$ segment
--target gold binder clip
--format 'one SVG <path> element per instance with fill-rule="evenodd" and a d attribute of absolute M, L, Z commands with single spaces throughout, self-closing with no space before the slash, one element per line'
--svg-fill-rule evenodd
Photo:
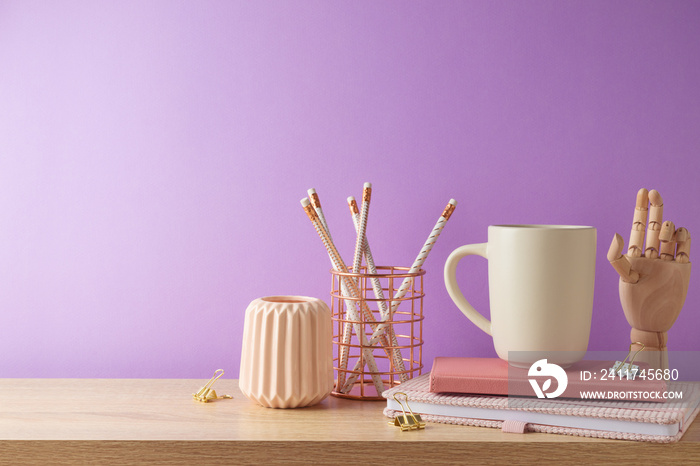
<path fill-rule="evenodd" d="M 425 429 L 426 425 L 426 423 L 424 422 L 419 414 L 414 414 L 410 407 L 408 403 L 408 396 L 406 396 L 406 401 L 405 399 L 406 406 L 409 411 L 410 415 L 414 420 L 415 424 L 416 425 L 418 429 Z"/>
<path fill-rule="evenodd" d="M 231 398 L 233 397 L 229 395 L 225 395 L 218 397 L 215 391 L 211 387 L 217 379 L 218 380 L 224 373 L 224 369 L 219 369 L 215 371 L 215 372 L 213 377 L 208 381 L 206 385 L 201 388 L 197 393 L 193 394 L 193 398 L 198 401 L 205 403 L 216 399 Z"/>
<path fill-rule="evenodd" d="M 402 415 L 396 415 L 393 423 L 389 421 L 389 424 L 400 427 L 401 431 L 424 429 L 426 425 L 420 416 L 413 413 L 408 403 L 408 394 L 401 392 L 396 392 L 393 396 L 394 400 L 400 405 L 403 413 Z M 406 408 L 404 408 L 404 404 L 395 395 L 405 395 L 405 400 Z M 405 413 L 407 408 L 410 414 Z"/>
<path fill-rule="evenodd" d="M 612 368 L 613 375 L 619 376 L 620 378 L 624 377 L 630 380 L 634 380 L 640 369 L 639 366 L 633 365 L 634 361 L 639 353 L 644 350 L 645 346 L 642 342 L 632 342 L 630 345 L 628 354 L 623 361 L 616 361 Z M 634 344 L 641 345 L 641 348 L 632 355 L 632 347 Z M 629 363 L 625 362 L 631 357 Z"/>

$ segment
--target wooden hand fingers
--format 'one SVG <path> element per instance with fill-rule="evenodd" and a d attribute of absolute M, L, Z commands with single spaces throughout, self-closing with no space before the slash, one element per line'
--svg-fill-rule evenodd
<path fill-rule="evenodd" d="M 670 221 L 663 222 L 664 201 L 659 192 L 655 190 L 648 191 L 642 187 L 637 194 L 636 203 L 627 254 L 623 255 L 624 241 L 620 235 L 616 234 L 611 244 L 607 258 L 625 283 L 637 283 L 640 277 L 639 272 L 632 269 L 632 263 L 638 258 L 659 259 L 665 261 L 674 261 L 680 263 L 689 263 L 690 242 L 690 234 L 686 228 L 680 228 L 676 229 L 674 223 Z"/>
<path fill-rule="evenodd" d="M 690 234 L 686 228 L 680 227 L 676 232 L 677 249 L 676 250 L 676 261 L 680 263 L 688 263 L 690 250 L 691 240 Z"/>
<path fill-rule="evenodd" d="M 629 259 L 624 255 L 622 253 L 624 246 L 624 241 L 621 235 L 616 233 L 612 241 L 607 257 L 612 266 L 618 273 L 623 281 L 630 283 L 637 283 L 639 279 L 639 275 L 636 271 L 632 270 Z"/>
<path fill-rule="evenodd" d="M 659 235 L 661 230 L 663 214 L 663 200 L 659 192 L 655 190 L 648 191 L 644 188 L 638 190 L 629 245 L 627 255 L 631 257 L 639 257 L 644 256 L 650 258 L 659 258 Z M 645 241 L 645 229 L 646 231 L 646 244 Z M 647 212 L 648 214 L 648 224 L 647 225 Z"/>
<path fill-rule="evenodd" d="M 646 242 L 644 256 L 653 259 L 659 257 L 659 237 L 662 225 L 663 211 L 663 199 L 657 190 L 651 190 L 648 197 L 651 205 L 649 209 L 649 218 L 646 237 Z"/>
<path fill-rule="evenodd" d="M 668 261 L 673 261 L 675 256 L 676 240 L 675 226 L 672 221 L 663 222 L 659 236 L 660 243 L 659 250 L 659 255 L 661 260 Z"/>
<path fill-rule="evenodd" d="M 659 250 L 659 259 L 666 261 L 675 261 L 679 263 L 689 263 L 690 241 L 690 234 L 687 229 L 682 227 L 677 229 L 672 221 L 667 221 L 662 224 L 659 234 L 659 239 L 660 243 Z"/>
<path fill-rule="evenodd" d="M 662 222 L 664 206 L 663 198 L 657 190 L 648 191 L 643 187 L 637 194 L 636 203 L 627 254 L 628 258 L 636 258 L 640 257 L 685 263 L 689 263 L 690 235 L 687 229 L 683 228 L 675 229 L 674 222 Z M 611 252 L 615 249 L 611 246 Z"/>
<path fill-rule="evenodd" d="M 638 191 L 635 208 L 632 229 L 630 235 L 630 240 L 628 248 L 628 255 L 631 257 L 641 257 L 644 252 L 644 235 L 646 224 L 649 195 L 648 191 L 644 187 Z"/>

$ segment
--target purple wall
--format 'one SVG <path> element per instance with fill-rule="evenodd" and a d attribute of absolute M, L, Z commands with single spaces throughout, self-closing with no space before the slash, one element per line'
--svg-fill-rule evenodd
<path fill-rule="evenodd" d="M 378 264 L 410 264 L 450 196 L 460 203 L 427 263 L 424 363 L 439 355 L 495 356 L 491 341 L 452 306 L 441 277 L 447 254 L 462 244 L 485 241 L 489 223 L 568 223 L 598 227 L 596 294 L 590 349 L 626 350 L 630 331 L 617 297 L 617 276 L 604 258 L 614 232 L 629 236 L 636 192 L 640 187 L 657 188 L 665 198 L 665 216 L 700 236 L 700 2 L 660 1 L 573 2 L 553 1 L 371 2 L 139 2 L 27 2 L 0 3 L 0 377 L 207 377 L 218 367 L 237 377 L 244 310 L 258 296 L 290 293 L 329 298 L 328 260 L 298 201 L 311 186 L 318 190 L 339 249 L 349 261 L 355 238 L 344 198 L 360 194 L 363 181 L 374 185 L 368 233 Z M 699 271 L 694 272 L 684 310 L 670 333 L 671 350 L 700 350 Z M 477 308 L 487 310 L 486 261 L 476 258 L 459 265 L 465 293 Z"/>

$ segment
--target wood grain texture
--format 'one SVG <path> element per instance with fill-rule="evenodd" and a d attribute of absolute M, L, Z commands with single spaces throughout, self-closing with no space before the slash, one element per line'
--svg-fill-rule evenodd
<path fill-rule="evenodd" d="M 57 465 L 80 464 L 111 464 L 206 465 L 239 464 L 340 464 L 348 460 L 359 463 L 366 460 L 359 459 L 373 452 L 377 462 L 390 465 L 425 464 L 651 464 L 699 464 L 700 452 L 697 446 L 686 444 L 663 445 L 635 444 L 628 442 L 618 442 L 596 445 L 575 443 L 545 442 L 538 443 L 464 442 L 423 443 L 411 442 L 364 442 L 329 444 L 325 442 L 300 441 L 296 442 L 231 442 L 219 441 L 207 442 L 167 441 L 160 442 L 146 441 L 107 442 L 93 441 L 47 441 L 0 442 L 0 464 L 48 464 Z M 31 457 L 33 461 L 21 461 Z"/>
<path fill-rule="evenodd" d="M 256 405 L 241 395 L 235 380 L 220 379 L 215 386 L 217 392 L 231 394 L 235 399 L 203 403 L 195 402 L 191 396 L 206 380 L 0 379 L 0 464 L 218 464 L 301 463 L 338 464 L 344 459 L 360 461 L 359 452 L 375 452 L 384 464 L 406 464 L 422 458 L 436 464 L 487 462 L 590 463 L 624 462 L 630 459 L 700 461 L 700 425 L 693 425 L 679 443 L 667 445 L 605 440 L 544 434 L 509 434 L 493 429 L 436 424 L 429 424 L 426 430 L 403 433 L 388 424 L 382 413 L 385 403 L 330 398 L 313 407 L 287 410 L 271 409 Z"/>

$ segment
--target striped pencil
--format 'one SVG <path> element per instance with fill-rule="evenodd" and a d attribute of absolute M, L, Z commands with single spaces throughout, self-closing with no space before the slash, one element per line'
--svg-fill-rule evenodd
<path fill-rule="evenodd" d="M 343 329 L 343 334 L 341 340 L 342 344 L 339 349 L 340 370 L 338 376 L 338 390 L 343 387 L 345 372 L 347 368 L 347 354 L 351 340 L 353 324 L 350 322 L 345 322 Z M 332 238 L 320 201 L 318 194 L 314 188 L 309 188 L 307 192 L 320 221 L 326 232 L 331 242 L 333 242 Z M 365 322 L 369 323 L 373 333 L 378 325 L 368 305 L 364 300 L 360 300 L 359 305 Z M 371 196 L 371 183 L 365 183 L 363 190 L 363 198 L 366 203 L 368 209 Z M 383 334 L 380 340 L 383 348 L 390 360 L 393 352 L 389 349 L 390 343 Z M 344 296 L 351 296 L 345 283 L 346 278 L 342 277 L 340 281 L 341 287 L 341 291 Z M 361 266 L 358 265 L 353 267 L 354 271 Z M 355 278 L 355 282 L 359 287 L 359 282 Z M 357 302 L 352 304 L 357 307 Z"/>
<path fill-rule="evenodd" d="M 386 321 L 390 320 L 389 309 L 387 305 L 381 283 L 378 277 L 372 277 L 371 281 L 374 294 L 377 299 L 382 321 Z M 390 354 L 390 358 L 394 365 L 394 369 L 404 375 L 405 370 L 400 349 L 398 347 L 398 342 L 391 326 L 388 329 L 390 344 L 393 348 Z M 368 240 L 365 234 L 363 246 L 364 255 L 367 263 L 367 272 L 372 275 L 377 275 L 377 270 Z M 352 196 L 348 197 L 348 204 L 355 227 L 358 232 L 361 227 L 360 218 L 360 213 L 355 198 Z M 372 331 L 377 331 L 375 327 Z"/>
<path fill-rule="evenodd" d="M 318 194 L 314 188 L 307 189 L 308 196 L 311 201 L 313 206 L 317 213 L 319 220 L 326 231 L 330 240 L 333 241 L 325 216 L 323 212 Z"/>
<path fill-rule="evenodd" d="M 353 272 L 359 275 L 361 268 L 361 261 L 365 251 L 366 237 L 366 230 L 368 214 L 372 188 L 370 183 L 365 183 L 363 187 L 363 192 L 362 209 L 359 215 L 358 224 L 356 228 L 357 235 L 355 249 L 353 265 Z M 374 333 L 377 326 L 376 321 L 369 307 L 365 301 L 361 301 L 360 306 L 366 322 L 370 324 Z M 384 347 L 389 346 L 389 342 L 384 339 L 383 341 Z M 354 280 L 359 287 L 359 277 Z M 389 351 L 386 353 L 391 357 Z"/>
<path fill-rule="evenodd" d="M 354 254 L 353 269 L 353 273 L 359 273 L 362 259 L 366 236 L 366 229 L 372 188 L 371 187 L 371 183 L 365 183 L 363 187 L 363 195 L 361 212 L 360 213 L 359 224 L 357 228 L 357 234 Z"/>
<path fill-rule="evenodd" d="M 326 230 L 321 223 L 318 215 L 308 198 L 303 198 L 301 203 L 328 253 L 334 270 L 344 273 L 348 273 L 347 268 Z M 368 343 L 367 337 L 364 333 L 361 324 L 355 324 L 355 331 L 363 347 L 362 353 L 363 357 L 358 363 L 363 359 L 368 366 L 370 374 L 378 394 L 381 394 L 384 390 L 384 386 L 371 349 Z M 345 277 L 341 277 L 341 285 L 344 289 L 342 293 L 355 299 L 359 299 L 360 293 L 354 281 Z M 345 342 L 346 335 L 344 331 L 343 340 L 344 345 L 341 345 L 340 364 L 341 367 L 347 367 L 348 351 L 351 336 L 348 331 L 347 337 L 348 341 Z M 359 322 L 358 313 L 355 300 L 347 308 L 350 320 Z M 342 387 L 340 380 L 340 375 L 344 371 L 339 371 L 338 389 Z M 358 374 L 354 374 L 356 379 Z M 342 351 L 343 347 L 347 350 Z"/>
<path fill-rule="evenodd" d="M 455 199 L 451 199 L 447 205 L 413 263 L 408 273 L 415 273 L 419 271 L 424 263 L 447 222 L 454 211 L 457 203 Z M 412 281 L 412 277 L 406 277 L 393 298 L 389 315 L 392 316 L 400 304 L 402 299 L 411 287 Z M 380 335 L 384 333 L 389 324 L 381 323 L 373 333 L 368 344 L 375 345 L 380 339 Z M 357 377 L 357 372 L 347 379 L 343 388 L 343 392 L 349 391 L 352 387 Z"/>

